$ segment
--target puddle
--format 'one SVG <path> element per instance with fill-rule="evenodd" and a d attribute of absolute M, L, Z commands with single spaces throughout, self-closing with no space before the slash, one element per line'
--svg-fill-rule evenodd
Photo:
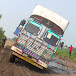
<path fill-rule="evenodd" d="M 72 70 L 73 69 L 68 68 L 63 65 L 58 61 L 56 60 L 52 60 L 49 64 L 49 65 L 48 69 L 51 70 L 52 70 L 57 73 L 60 74 L 71 74 L 76 73 L 76 71 Z"/>

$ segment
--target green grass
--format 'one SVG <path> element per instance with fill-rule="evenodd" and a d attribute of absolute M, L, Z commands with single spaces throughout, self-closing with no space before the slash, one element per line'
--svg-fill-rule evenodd
<path fill-rule="evenodd" d="M 69 49 L 58 49 L 56 53 L 56 55 L 62 58 L 68 59 L 69 57 Z M 73 49 L 70 60 L 76 60 L 76 48 L 74 51 Z"/>

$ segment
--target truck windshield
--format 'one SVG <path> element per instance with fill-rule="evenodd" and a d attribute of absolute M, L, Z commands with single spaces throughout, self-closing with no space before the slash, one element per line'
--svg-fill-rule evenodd
<path fill-rule="evenodd" d="M 43 27 L 39 24 L 33 21 L 29 21 L 26 26 L 25 28 L 26 30 L 27 31 L 32 34 L 38 36 L 39 35 L 42 28 Z"/>
<path fill-rule="evenodd" d="M 56 46 L 56 44 L 58 40 L 59 38 L 60 40 L 60 37 L 51 31 L 49 29 L 46 33 L 46 34 L 43 39 L 44 39 L 45 43 L 46 41 L 47 43 L 53 45 L 51 46 Z"/>

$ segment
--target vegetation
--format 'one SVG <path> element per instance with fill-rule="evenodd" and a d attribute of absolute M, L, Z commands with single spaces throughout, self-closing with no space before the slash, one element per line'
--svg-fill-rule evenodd
<path fill-rule="evenodd" d="M 5 37 L 4 32 L 6 32 L 2 30 L 4 29 L 0 27 L 0 48 L 2 44 L 2 39 Z"/>
<path fill-rule="evenodd" d="M 69 59 L 69 49 L 58 49 L 56 53 L 56 55 L 62 58 Z M 71 59 L 72 60 L 76 60 L 76 50 L 75 48 L 72 52 L 70 60 Z"/>
<path fill-rule="evenodd" d="M 0 48 L 2 44 L 2 39 L 5 37 L 4 32 L 6 31 L 2 30 L 4 29 L 0 27 Z M 2 15 L 0 15 L 0 20 L 2 17 Z"/>
<path fill-rule="evenodd" d="M 0 15 L 0 20 L 2 17 L 2 15 Z"/>

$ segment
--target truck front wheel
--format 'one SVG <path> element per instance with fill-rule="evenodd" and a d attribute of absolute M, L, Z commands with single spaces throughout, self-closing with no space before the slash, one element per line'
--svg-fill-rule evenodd
<path fill-rule="evenodd" d="M 15 62 L 15 60 L 16 56 L 12 54 L 10 56 L 10 60 L 9 61 L 13 63 Z"/>

